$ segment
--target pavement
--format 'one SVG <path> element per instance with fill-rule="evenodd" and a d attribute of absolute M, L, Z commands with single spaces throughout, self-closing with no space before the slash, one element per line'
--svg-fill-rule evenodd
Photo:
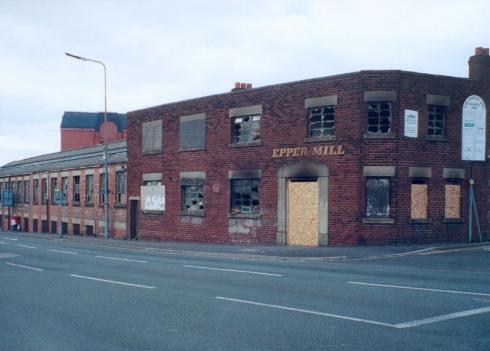
<path fill-rule="evenodd" d="M 0 233 L 7 233 L 16 235 L 20 237 L 33 238 L 49 240 L 59 240 L 116 249 L 128 249 L 138 251 L 171 254 L 184 254 L 192 256 L 201 256 L 244 259 L 280 260 L 297 261 L 337 261 L 362 259 L 362 260 L 394 257 L 418 254 L 422 255 L 437 252 L 446 252 L 470 250 L 480 246 L 485 247 L 490 247 L 490 242 L 476 243 L 453 243 L 414 245 L 354 246 L 335 246 L 315 247 L 268 245 L 243 245 L 177 242 L 132 240 L 66 235 L 61 238 L 56 234 L 0 231 Z"/>

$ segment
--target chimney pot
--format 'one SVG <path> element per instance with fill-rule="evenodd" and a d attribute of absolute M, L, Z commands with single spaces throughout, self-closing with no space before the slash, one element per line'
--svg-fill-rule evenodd
<path fill-rule="evenodd" d="M 235 89 L 239 89 L 240 87 L 240 82 L 235 82 Z"/>
<path fill-rule="evenodd" d="M 252 83 L 247 83 L 246 86 L 247 89 L 251 89 L 252 87 Z"/>
<path fill-rule="evenodd" d="M 240 89 L 246 89 L 246 83 L 240 83 Z"/>
<path fill-rule="evenodd" d="M 483 54 L 488 56 L 489 54 L 489 48 L 484 48 L 483 52 L 485 53 Z"/>
<path fill-rule="evenodd" d="M 485 53 L 485 49 L 482 47 L 479 47 L 475 48 L 475 55 L 477 56 L 486 54 Z"/>

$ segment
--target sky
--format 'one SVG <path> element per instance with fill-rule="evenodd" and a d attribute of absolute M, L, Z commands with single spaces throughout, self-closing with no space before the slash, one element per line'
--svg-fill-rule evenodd
<path fill-rule="evenodd" d="M 107 65 L 108 111 L 123 113 L 181 100 L 227 92 L 238 82 L 252 83 L 254 87 L 371 69 L 395 69 L 462 77 L 467 77 L 468 59 L 479 46 L 490 47 L 490 1 L 466 0 L 409 0 L 338 1 L 324 0 L 196 1 L 102 0 L 66 1 L 44 0 L 0 0 L 0 165 L 17 160 L 60 150 L 60 123 L 64 111 L 100 112 L 104 110 L 103 70 L 100 65 L 66 57 L 66 52 L 102 61 Z"/>

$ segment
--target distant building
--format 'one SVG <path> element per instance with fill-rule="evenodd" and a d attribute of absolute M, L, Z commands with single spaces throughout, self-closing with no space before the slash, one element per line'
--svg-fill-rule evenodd
<path fill-rule="evenodd" d="M 107 122 L 104 122 L 104 112 L 97 113 L 79 112 L 65 112 L 62 118 L 61 127 L 61 151 L 63 151 L 85 147 L 92 146 L 103 143 L 103 133 L 107 131 L 108 142 L 112 142 L 120 140 L 125 140 L 127 135 L 127 114 L 107 113 Z"/>
<path fill-rule="evenodd" d="M 486 134 L 474 131 L 475 122 L 464 124 L 473 135 L 464 135 L 475 142 L 463 151 L 481 154 L 481 161 L 462 161 L 462 111 L 464 106 L 472 109 L 469 117 L 478 120 L 490 105 L 490 58 L 488 48 L 477 48 L 469 63 L 469 79 L 396 70 L 370 70 L 255 88 L 239 82 L 231 92 L 166 104 L 128 113 L 128 163 L 129 235 L 152 240 L 282 244 L 307 246 L 447 242 L 467 240 L 468 211 L 468 180 L 475 179 L 475 194 L 484 238 L 488 239 L 490 204 L 490 168 L 484 144 L 490 134 L 490 120 L 486 119 Z"/>
<path fill-rule="evenodd" d="M 101 191 L 103 180 L 103 145 L 89 147 L 43 155 L 9 163 L 0 168 L 0 190 L 12 190 L 14 200 L 12 208 L 0 205 L 0 229 L 10 229 L 10 220 L 13 215 L 21 216 L 21 231 L 49 233 L 59 233 L 61 221 L 63 233 L 73 235 L 104 235 L 104 197 Z M 121 238 L 126 236 L 126 179 L 127 147 L 126 140 L 108 144 L 109 178 L 109 232 L 112 236 Z M 61 190 L 62 196 L 57 195 Z"/>

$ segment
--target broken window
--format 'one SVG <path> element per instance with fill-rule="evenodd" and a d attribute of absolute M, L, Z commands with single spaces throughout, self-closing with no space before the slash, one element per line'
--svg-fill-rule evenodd
<path fill-rule="evenodd" d="M 187 212 L 204 212 L 204 187 L 201 179 L 190 180 L 182 179 L 182 211 Z M 189 184 L 193 182 L 197 184 Z"/>
<path fill-rule="evenodd" d="M 106 196 L 106 180 L 105 173 L 101 173 L 99 177 L 99 187 L 100 185 L 99 194 L 99 204 L 101 205 L 105 204 Z M 108 188 L 107 191 L 108 193 Z"/>
<path fill-rule="evenodd" d="M 56 194 L 58 190 L 57 187 L 57 178 L 53 177 L 51 179 L 51 187 L 50 191 L 51 201 L 52 204 L 58 204 L 57 202 L 57 198 Z"/>
<path fill-rule="evenodd" d="M 23 184 L 23 197 L 24 203 L 27 203 L 27 205 L 30 201 L 29 197 L 30 193 L 30 184 L 29 180 L 25 180 Z"/>
<path fill-rule="evenodd" d="M 372 177 L 366 178 L 366 217 L 389 217 L 390 213 L 390 178 Z"/>
<path fill-rule="evenodd" d="M 147 180 L 149 181 L 144 181 L 143 184 L 145 186 L 154 186 L 161 185 L 161 181 L 159 180 Z"/>
<path fill-rule="evenodd" d="M 73 179 L 73 202 L 78 203 L 80 202 L 80 176 L 74 176 Z"/>
<path fill-rule="evenodd" d="M 38 203 L 38 199 L 39 185 L 39 181 L 38 179 L 34 179 L 33 182 L 33 191 L 32 195 L 33 203 L 36 204 Z"/>
<path fill-rule="evenodd" d="M 335 134 L 334 125 L 334 120 L 335 106 L 327 106 L 310 108 L 308 109 L 309 121 L 309 137 L 317 137 L 332 136 Z"/>
<path fill-rule="evenodd" d="M 63 177 L 61 180 L 61 189 L 62 193 L 60 194 L 61 198 L 62 204 L 65 205 L 67 204 L 68 186 L 68 177 Z"/>
<path fill-rule="evenodd" d="M 411 185 L 411 219 L 427 219 L 428 203 L 428 186 L 425 180 L 414 180 Z"/>
<path fill-rule="evenodd" d="M 427 135 L 431 136 L 440 137 L 444 137 L 444 127 L 446 116 L 446 106 L 436 105 L 428 105 L 428 128 Z"/>
<path fill-rule="evenodd" d="M 450 219 L 459 219 L 461 216 L 460 212 L 461 196 L 461 189 L 460 184 L 445 184 L 445 218 Z"/>
<path fill-rule="evenodd" d="M 244 143 L 256 141 L 260 140 L 260 115 L 252 115 L 248 116 L 237 117 L 232 119 L 232 143 Z"/>
<path fill-rule="evenodd" d="M 387 134 L 391 132 L 391 118 L 392 114 L 390 102 L 369 102 L 368 105 L 368 133 L 373 134 Z"/>
<path fill-rule="evenodd" d="M 259 213 L 259 179 L 232 179 L 231 182 L 231 192 L 232 196 L 231 203 L 231 214 L 244 213 Z"/>
<path fill-rule="evenodd" d="M 46 204 L 47 202 L 47 195 L 48 191 L 47 178 L 43 178 L 42 180 L 41 189 L 41 198 L 42 204 Z"/>
<path fill-rule="evenodd" d="M 120 171 L 116 173 L 116 187 L 117 185 L 116 194 L 116 202 L 120 204 L 125 203 L 126 203 L 126 174 L 124 171 Z"/>
<path fill-rule="evenodd" d="M 93 204 L 93 175 L 86 175 L 86 179 L 85 198 L 85 205 L 88 206 L 92 206 Z"/>

